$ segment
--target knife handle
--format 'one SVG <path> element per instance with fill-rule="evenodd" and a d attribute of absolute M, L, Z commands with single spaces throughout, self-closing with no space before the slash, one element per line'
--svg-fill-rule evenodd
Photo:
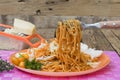
<path fill-rule="evenodd" d="M 99 22 L 101 28 L 120 28 L 120 21 L 105 21 L 103 22 Z"/>

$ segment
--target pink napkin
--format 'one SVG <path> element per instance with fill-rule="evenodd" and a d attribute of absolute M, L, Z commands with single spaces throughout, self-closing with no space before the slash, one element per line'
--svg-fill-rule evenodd
<path fill-rule="evenodd" d="M 15 68 L 13 68 L 15 69 L 9 72 L 6 72 L 0 73 L 0 80 L 120 80 L 120 58 L 116 52 L 114 51 L 105 51 L 103 52 L 109 56 L 111 61 L 109 65 L 102 69 L 93 73 L 85 75 L 77 76 L 71 77 L 73 76 L 69 77 L 54 77 L 42 76 L 36 75 L 21 71 Z M 14 53 L 15 52 L 17 51 L 8 51 L 0 50 L 0 57 L 1 55 L 3 59 L 8 59 L 10 55 Z"/>

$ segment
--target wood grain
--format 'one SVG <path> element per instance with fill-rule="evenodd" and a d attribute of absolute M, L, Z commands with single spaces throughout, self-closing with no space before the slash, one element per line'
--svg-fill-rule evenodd
<path fill-rule="evenodd" d="M 110 43 L 112 45 L 113 49 L 117 51 L 120 56 L 120 44 L 119 46 L 120 42 L 120 39 L 117 37 L 116 36 L 112 30 L 108 29 L 103 29 L 102 31 L 107 39 Z M 119 36 L 120 36 L 120 35 L 116 34 Z M 120 31 L 120 30 L 119 29 L 119 31 Z"/>
<path fill-rule="evenodd" d="M 50 38 L 54 38 L 55 36 L 55 30 L 57 29 L 39 29 L 37 30 L 38 34 L 40 34 L 44 39 L 49 40 Z"/>
<path fill-rule="evenodd" d="M 120 39 L 120 29 L 112 29 L 112 31 L 117 38 Z"/>
<path fill-rule="evenodd" d="M 109 17 L 95 16 L 45 16 L 31 15 L 21 15 L 17 14 L 15 15 L 0 15 L 0 23 L 11 25 L 13 25 L 14 18 L 17 18 L 28 21 L 36 25 L 37 28 L 56 28 L 57 26 L 58 21 L 60 21 L 70 19 L 77 19 L 81 21 L 82 22 L 87 23 L 85 24 L 89 23 L 93 23 L 103 21 L 116 20 L 120 20 L 120 17 Z"/>
<path fill-rule="evenodd" d="M 0 0 L 0 14 L 3 15 L 17 14 L 22 15 L 38 15 L 47 16 L 45 15 L 49 16 L 52 15 L 57 16 L 61 15 L 74 16 L 72 15 L 77 16 L 92 16 L 90 15 L 97 16 L 119 16 L 120 10 L 120 1 L 118 0 Z"/>
<path fill-rule="evenodd" d="M 105 36 L 104 38 L 104 35 L 101 31 L 101 29 L 88 29 L 84 31 L 83 32 L 83 37 L 82 41 L 85 43 L 90 47 L 102 50 L 113 50 L 112 46 L 111 45 L 107 40 Z"/>

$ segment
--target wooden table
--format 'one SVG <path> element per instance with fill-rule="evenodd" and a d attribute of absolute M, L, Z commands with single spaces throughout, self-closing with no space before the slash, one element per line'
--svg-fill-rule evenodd
<path fill-rule="evenodd" d="M 119 14 L 120 12 L 119 5 L 120 7 L 120 0 L 0 0 L 0 14 L 6 15 L 5 14 L 9 15 L 13 14 L 28 15 L 38 15 L 47 16 L 45 15 L 50 16 L 48 15 L 60 16 L 58 15 L 71 16 L 75 15 L 78 16 L 78 15 L 85 16 L 91 16 L 89 15 L 98 16 L 120 16 Z"/>
<path fill-rule="evenodd" d="M 87 29 L 83 31 L 83 37 L 82 42 L 87 44 L 89 47 L 98 49 L 103 50 L 112 50 L 116 51 L 120 56 L 120 29 Z"/>

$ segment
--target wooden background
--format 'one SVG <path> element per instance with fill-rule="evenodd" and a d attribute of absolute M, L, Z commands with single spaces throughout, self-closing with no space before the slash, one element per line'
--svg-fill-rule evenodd
<path fill-rule="evenodd" d="M 0 0 L 0 14 L 2 15 L 15 14 L 34 15 L 40 15 L 44 16 L 53 15 L 57 16 L 61 15 L 65 15 L 70 16 L 68 15 L 74 16 L 72 15 L 77 16 L 92 16 L 90 15 L 95 16 L 119 16 L 120 10 L 120 0 Z"/>

